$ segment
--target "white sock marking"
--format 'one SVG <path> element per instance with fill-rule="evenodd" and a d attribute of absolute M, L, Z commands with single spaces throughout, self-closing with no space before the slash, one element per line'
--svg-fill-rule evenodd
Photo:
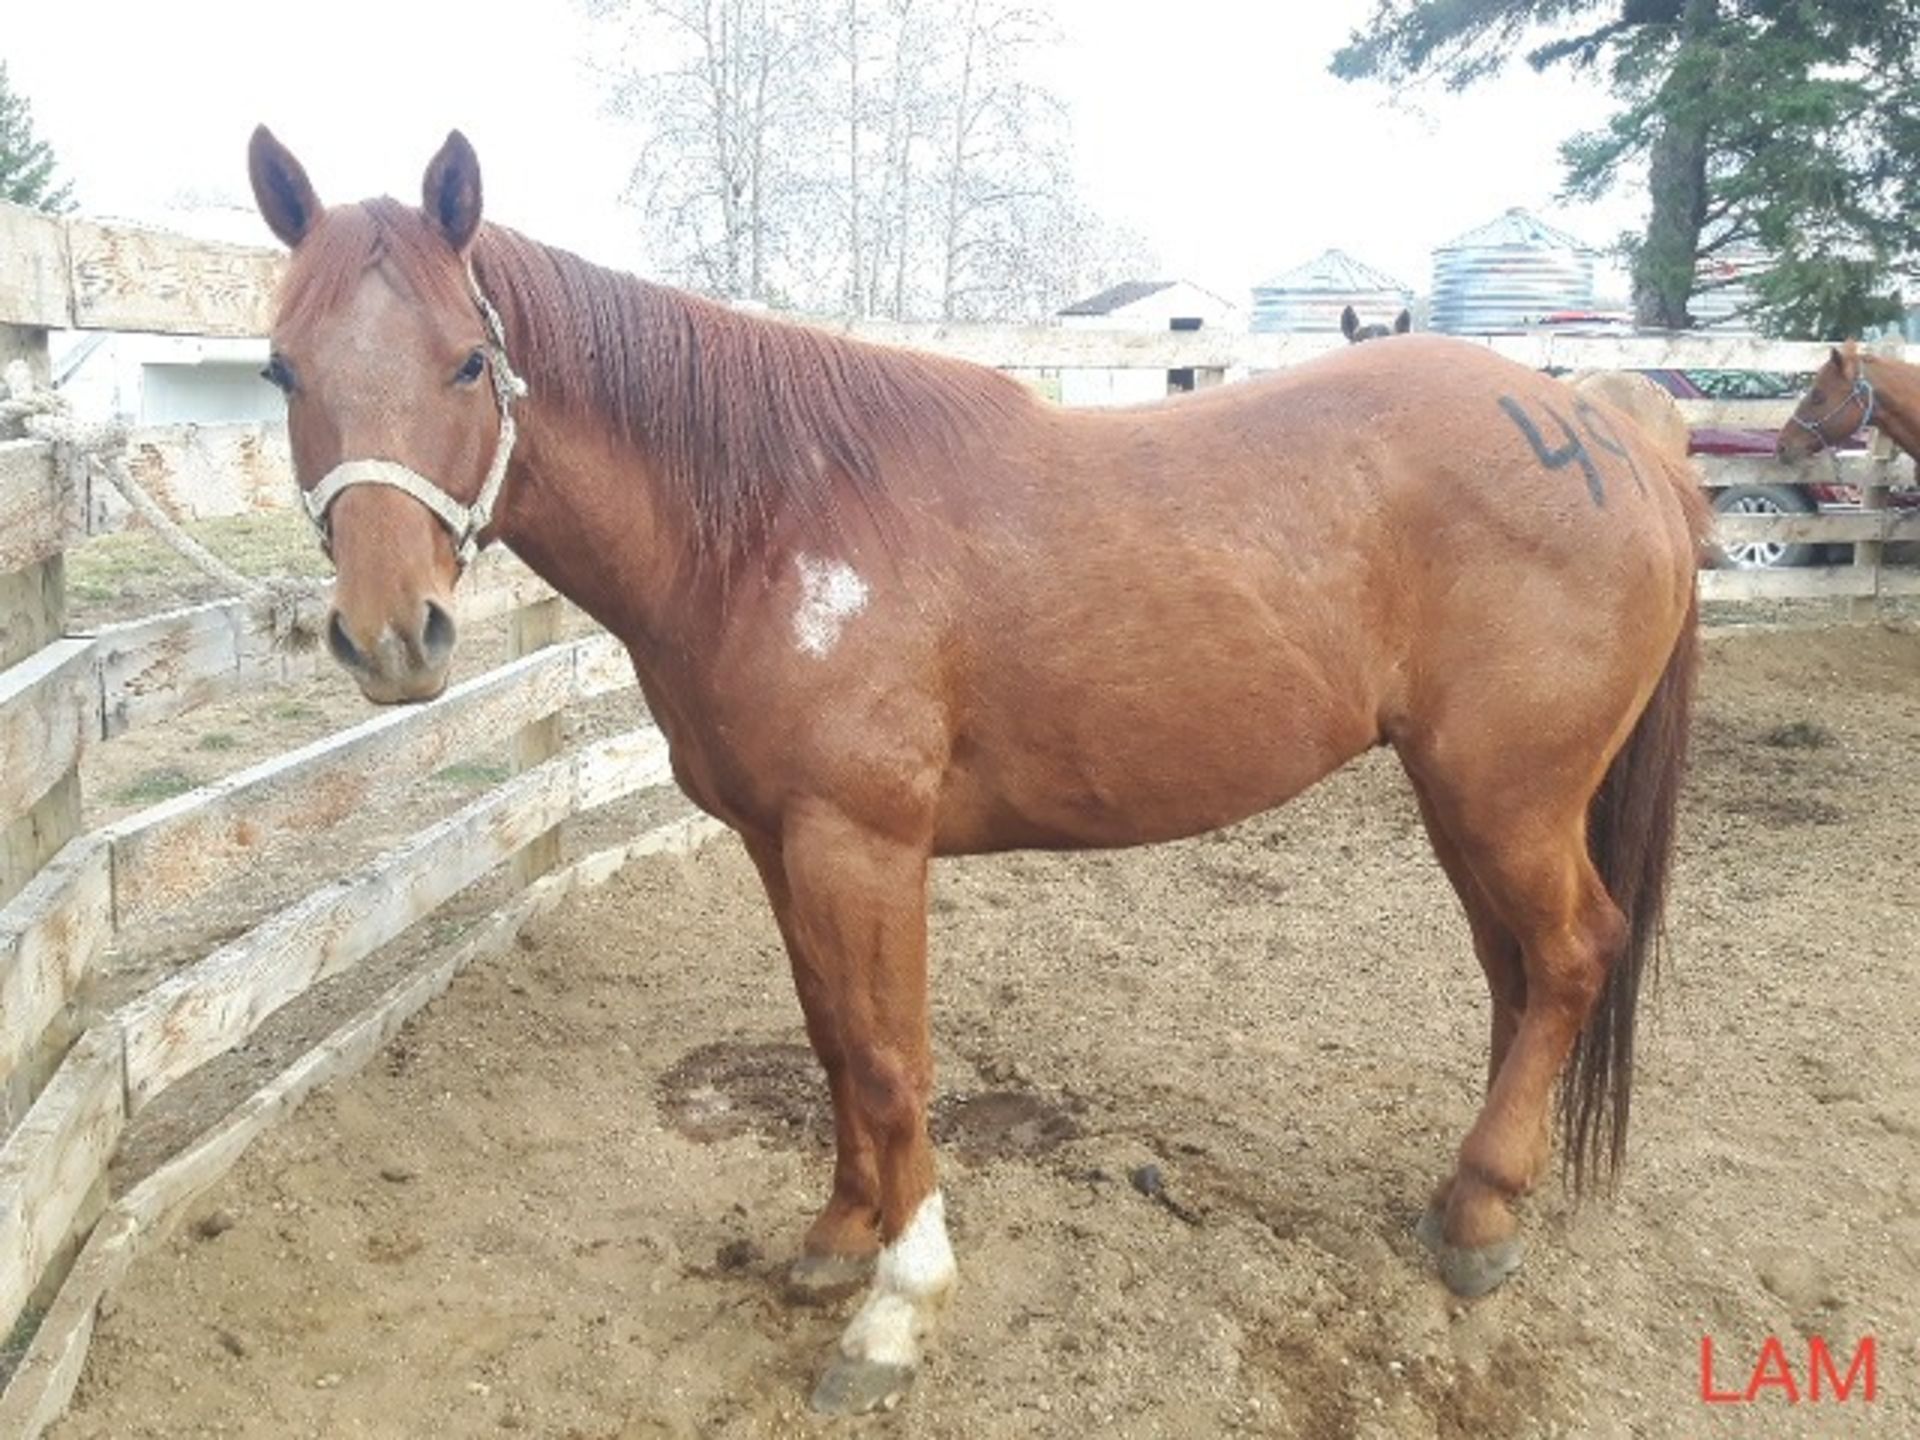
<path fill-rule="evenodd" d="M 865 581 L 844 562 L 801 555 L 796 559 L 801 581 L 801 599 L 794 616 L 795 641 L 803 652 L 824 658 L 837 642 L 847 621 L 865 609 L 870 592 Z"/>
<path fill-rule="evenodd" d="M 919 1362 L 922 1342 L 932 1329 L 940 1305 L 958 1273 L 944 1222 L 944 1200 L 937 1190 L 924 1199 L 906 1229 L 880 1253 L 870 1293 L 840 1339 L 842 1353 L 851 1359 L 912 1369 Z"/>

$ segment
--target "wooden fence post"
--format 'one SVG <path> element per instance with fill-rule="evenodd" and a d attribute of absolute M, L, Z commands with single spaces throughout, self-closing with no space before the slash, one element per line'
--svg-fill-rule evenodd
<path fill-rule="evenodd" d="M 557 595 L 519 608 L 510 615 L 510 651 L 516 660 L 559 641 L 564 603 Z M 530 770 L 560 753 L 562 715 L 558 712 L 526 724 L 512 736 L 512 765 L 516 774 Z M 562 852 L 561 828 L 556 826 L 534 838 L 512 858 L 511 874 L 516 887 L 524 887 L 558 867 Z"/>
<path fill-rule="evenodd" d="M 63 635 L 66 623 L 63 555 L 56 553 L 0 578 L 0 670 L 17 665 Z M 50 857 L 79 831 L 79 787 L 76 767 L 68 770 L 21 815 L 0 815 L 0 904 L 17 894 Z M 46 384 L 50 374 L 46 329 L 0 325 L 0 364 L 24 358 L 37 383 Z"/>
<path fill-rule="evenodd" d="M 70 768 L 21 814 L 0 814 L 0 905 L 14 896 L 65 843 L 79 832 L 80 800 L 77 766 Z M 63 555 L 57 553 L 0 577 L 0 670 L 21 663 L 64 634 L 66 619 Z M 47 329 L 0 324 L 0 367 L 24 358 L 36 383 L 46 385 L 50 376 Z M 21 1087 L 44 1080 L 44 1073 L 10 1076 L 0 1108 L 9 1124 L 19 1113 Z M 49 1037 L 63 1048 L 70 1035 Z M 42 1066 L 26 1066 L 23 1070 L 39 1072 Z"/>
<path fill-rule="evenodd" d="M 81 832 L 78 757 L 20 814 L 0 814 L 0 906 L 17 895 L 62 847 Z M 63 636 L 67 621 L 63 554 L 57 551 L 18 570 L 0 576 L 0 670 L 20 664 Z M 77 1006 L 68 1006 L 47 1025 L 34 1046 L 0 1082 L 0 1136 L 12 1133 L 77 1037 L 81 1024 Z M 46 328 L 0 324 L 0 366 L 24 359 L 36 384 L 48 384 L 51 371 Z M 77 1233 L 81 1237 L 105 1200 L 103 1185 L 81 1205 Z"/>
<path fill-rule="evenodd" d="M 1888 490 L 1892 482 L 1892 466 L 1898 451 L 1883 429 L 1875 428 L 1872 433 L 1870 452 L 1874 464 L 1871 478 L 1862 486 L 1862 508 L 1869 514 L 1881 514 L 1888 509 Z M 1881 568 L 1884 558 L 1884 541 L 1876 539 L 1856 542 L 1853 559 L 1856 569 L 1865 570 L 1871 593 L 1853 598 L 1849 605 L 1849 618 L 1857 622 L 1871 619 L 1878 615 Z"/>

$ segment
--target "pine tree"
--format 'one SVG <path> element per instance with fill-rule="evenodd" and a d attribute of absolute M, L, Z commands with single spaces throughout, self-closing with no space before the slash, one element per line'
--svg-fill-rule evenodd
<path fill-rule="evenodd" d="M 14 93 L 4 61 L 0 61 L 0 199 L 45 211 L 62 212 L 72 208 L 70 183 L 55 183 L 56 158 L 50 146 L 34 134 L 30 107 L 25 97 Z"/>
<path fill-rule="evenodd" d="M 1337 76 L 1401 81 L 1431 76 L 1458 90 L 1497 71 L 1518 54 L 1537 70 L 1562 65 L 1602 76 L 1621 104 L 1604 129 L 1572 138 L 1563 148 L 1568 195 L 1592 199 L 1630 174 L 1645 174 L 1652 207 L 1645 231 L 1622 239 L 1632 272 L 1636 317 L 1644 326 L 1686 328 L 1702 261 L 1738 246 L 1759 246 L 1774 262 L 1755 284 L 1757 320 L 1772 331 L 1835 338 L 1897 316 L 1894 275 L 1920 258 L 1920 0 L 1378 0 L 1371 22 L 1333 57 Z"/>

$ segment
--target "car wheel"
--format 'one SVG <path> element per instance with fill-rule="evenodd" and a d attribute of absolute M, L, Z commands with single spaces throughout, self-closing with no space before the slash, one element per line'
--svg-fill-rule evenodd
<path fill-rule="evenodd" d="M 1726 515 L 1788 515 L 1816 513 L 1817 505 L 1799 489 L 1786 486 L 1731 486 L 1717 492 L 1712 502 L 1715 513 Z M 1736 569 L 1772 569 L 1813 564 L 1820 547 L 1809 543 L 1749 540 L 1713 547 L 1720 567 Z"/>

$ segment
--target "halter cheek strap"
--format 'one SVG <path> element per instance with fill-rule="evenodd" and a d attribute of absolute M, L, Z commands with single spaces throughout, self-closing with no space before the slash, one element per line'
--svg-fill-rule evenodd
<path fill-rule="evenodd" d="M 1848 394 L 1827 414 L 1811 422 L 1794 415 L 1790 421 L 1813 435 L 1817 443 L 1816 451 L 1837 444 L 1870 425 L 1875 411 L 1877 396 L 1862 366 Z M 1837 440 L 1830 438 L 1826 430 L 1828 423 L 1857 401 L 1862 404 L 1862 415 L 1859 421 Z"/>
<path fill-rule="evenodd" d="M 486 298 L 469 267 L 469 287 L 489 331 L 488 366 L 500 418 L 499 434 L 493 458 L 479 494 L 471 504 L 463 503 L 409 467 L 394 461 L 366 458 L 343 461 L 327 473 L 312 491 L 302 493 L 303 508 L 319 535 L 323 548 L 332 553 L 328 510 L 341 493 L 356 485 L 378 484 L 397 489 L 422 503 L 448 530 L 453 539 L 458 565 L 463 572 L 478 552 L 481 532 L 489 525 L 504 482 L 517 434 L 511 403 L 527 393 L 526 383 L 513 371 L 507 357 L 504 328 L 497 311 Z"/>

